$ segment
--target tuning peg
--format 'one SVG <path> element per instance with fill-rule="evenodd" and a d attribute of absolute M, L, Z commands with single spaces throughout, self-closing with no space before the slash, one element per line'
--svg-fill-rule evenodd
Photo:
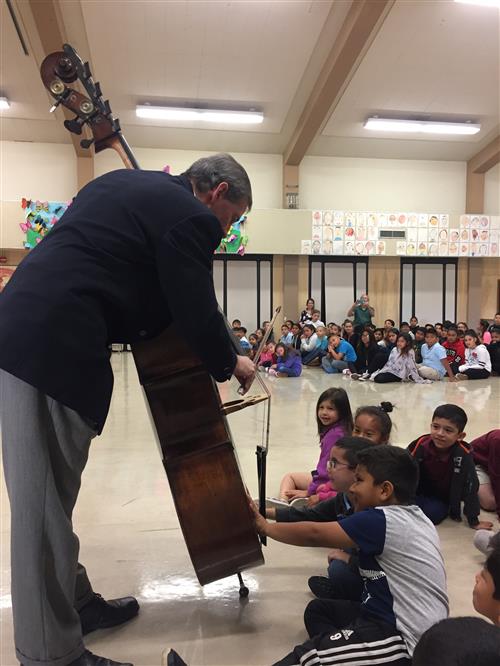
<path fill-rule="evenodd" d="M 64 123 L 65 128 L 69 130 L 69 131 L 78 135 L 82 134 L 82 126 L 85 121 L 80 118 L 76 117 L 71 120 L 65 120 Z"/>
<path fill-rule="evenodd" d="M 82 139 L 80 142 L 80 146 L 84 149 L 88 149 L 94 143 L 94 139 Z"/>
<path fill-rule="evenodd" d="M 49 113 L 53 113 L 61 103 L 62 101 L 62 97 L 55 102 L 49 110 Z"/>
<path fill-rule="evenodd" d="M 111 114 L 111 109 L 110 105 L 109 100 L 106 100 L 104 103 L 104 109 L 105 115 L 107 115 Z"/>
<path fill-rule="evenodd" d="M 84 63 L 83 68 L 83 77 L 84 79 L 88 79 L 91 78 L 91 73 L 89 63 L 88 61 Z"/>
<path fill-rule="evenodd" d="M 100 97 L 102 96 L 101 85 L 100 87 L 100 82 L 96 82 L 95 85 L 95 93 L 96 97 Z"/>

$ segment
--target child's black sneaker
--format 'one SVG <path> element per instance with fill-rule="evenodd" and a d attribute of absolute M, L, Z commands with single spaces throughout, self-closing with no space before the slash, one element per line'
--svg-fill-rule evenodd
<path fill-rule="evenodd" d="M 308 579 L 308 584 L 311 591 L 317 598 L 328 599 L 335 598 L 335 590 L 333 585 L 329 578 L 322 576 L 313 576 Z"/>

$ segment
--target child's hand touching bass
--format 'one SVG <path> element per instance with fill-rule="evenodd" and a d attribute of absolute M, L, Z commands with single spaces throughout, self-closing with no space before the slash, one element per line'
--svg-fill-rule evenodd
<path fill-rule="evenodd" d="M 256 529 L 258 533 L 262 536 L 266 535 L 266 529 L 268 524 L 266 519 L 261 515 L 258 508 L 256 504 L 251 497 L 247 494 L 248 499 L 250 508 L 253 514 Z"/>

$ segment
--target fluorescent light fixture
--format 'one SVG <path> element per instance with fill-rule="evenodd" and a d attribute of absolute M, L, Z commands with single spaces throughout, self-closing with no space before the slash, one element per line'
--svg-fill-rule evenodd
<path fill-rule="evenodd" d="M 8 109 L 10 108 L 10 104 L 8 99 L 5 97 L 0 97 L 0 110 Z"/>
<path fill-rule="evenodd" d="M 500 0 L 455 0 L 455 2 L 462 4 L 467 4 L 480 6 L 500 8 Z"/>
<path fill-rule="evenodd" d="M 481 128 L 481 124 L 470 123 L 436 122 L 438 121 L 416 120 L 390 119 L 376 117 L 372 117 L 367 119 L 364 124 L 364 128 L 370 130 L 386 132 L 420 133 L 435 134 L 464 135 L 472 135 L 478 133 Z"/>
<path fill-rule="evenodd" d="M 150 105 L 136 105 L 136 112 L 137 117 L 149 119 L 160 120 L 181 121 L 196 122 L 200 121 L 204 122 L 226 124 L 259 124 L 263 122 L 264 117 L 262 112 L 252 111 L 240 111 L 226 110 L 171 107 L 162 107 Z"/>

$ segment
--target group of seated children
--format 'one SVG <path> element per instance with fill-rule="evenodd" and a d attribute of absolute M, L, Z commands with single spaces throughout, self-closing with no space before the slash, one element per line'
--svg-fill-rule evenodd
<path fill-rule="evenodd" d="M 322 392 L 316 404 L 316 416 L 321 453 L 314 472 L 290 472 L 282 478 L 279 498 L 267 500 L 266 518 L 261 515 L 255 503 L 248 498 L 259 534 L 292 546 L 329 548 L 327 576 L 312 575 L 307 582 L 315 598 L 307 606 L 303 618 L 309 638 L 273 666 L 348 666 L 358 665 L 435 666 L 498 666 L 500 657 L 500 533 L 492 535 L 492 523 L 479 520 L 480 507 L 497 511 L 500 520 L 500 430 L 491 431 L 469 444 L 465 443 L 467 416 L 463 409 L 453 404 L 440 405 L 433 413 L 429 432 L 416 439 L 405 449 L 390 444 L 392 403 L 359 407 L 353 418 L 348 397 L 343 388 L 332 388 Z M 482 569 L 477 573 L 472 606 L 493 624 L 477 618 L 448 618 L 449 608 L 445 567 L 435 526 L 448 517 L 460 522 L 463 514 L 476 533 L 475 543 L 488 556 Z M 186 666 L 184 661 L 172 650 L 169 665 Z"/>
<path fill-rule="evenodd" d="M 500 533 L 492 537 L 492 522 L 479 521 L 480 503 L 500 512 L 500 430 L 493 431 L 469 444 L 464 441 L 467 416 L 459 406 L 448 404 L 435 408 L 428 434 L 420 436 L 405 449 L 390 445 L 392 404 L 360 407 L 352 420 L 348 399 L 343 389 L 329 389 L 320 396 L 316 409 L 321 450 L 317 469 L 311 474 L 301 472 L 284 475 L 278 500 L 269 500 L 265 520 L 252 503 L 257 529 L 261 534 L 290 545 L 330 547 L 327 576 L 310 576 L 308 584 L 316 598 L 306 608 L 304 622 L 310 638 L 273 666 L 307 665 L 389 664 L 420 665 L 500 664 Z M 473 607 L 496 624 L 494 633 L 482 624 L 476 626 L 488 639 L 474 645 L 483 661 L 448 661 L 447 650 L 455 655 L 455 646 L 444 641 L 449 634 L 445 570 L 435 526 L 447 518 L 462 521 L 462 504 L 468 526 L 489 537 L 483 547 L 489 559 L 476 578 Z M 463 651 L 469 650 L 466 636 Z M 477 464 L 482 486 L 475 470 Z M 489 492 L 480 493 L 484 485 Z"/>
<path fill-rule="evenodd" d="M 417 317 L 412 317 L 410 322 L 402 322 L 399 330 L 392 319 L 385 320 L 383 329 L 369 324 L 359 331 L 354 330 L 352 321 L 346 319 L 341 326 L 331 322 L 326 326 L 320 319 L 320 311 L 312 310 L 306 323 L 287 320 L 281 327 L 281 336 L 277 347 L 272 335 L 257 363 L 272 375 L 283 377 L 299 377 L 303 366 L 321 366 L 326 373 L 343 373 L 355 380 L 369 380 L 380 383 L 411 381 L 418 383 L 427 383 L 440 380 L 446 377 L 451 381 L 488 378 L 491 374 L 500 376 L 500 312 L 495 315 L 494 323 L 488 328 L 487 320 L 480 320 L 477 331 L 471 330 L 465 322 L 460 322 L 456 325 L 448 321 L 419 327 Z M 246 329 L 235 319 L 233 329 L 246 353 L 254 357 L 269 321 L 263 323 L 263 328 L 246 338 Z M 306 316 L 304 311 L 301 318 Z"/>

